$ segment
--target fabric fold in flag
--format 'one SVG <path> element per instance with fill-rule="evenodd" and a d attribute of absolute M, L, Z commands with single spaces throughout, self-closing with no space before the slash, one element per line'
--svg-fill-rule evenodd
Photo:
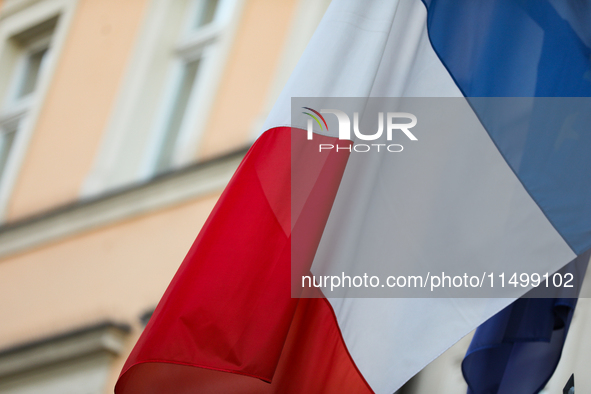
<path fill-rule="evenodd" d="M 583 7 L 574 13 L 575 5 L 552 1 L 496 1 L 478 2 L 459 0 L 425 0 L 429 14 L 429 33 L 434 49 L 473 108 L 504 157 L 555 227 L 579 256 L 575 261 L 586 266 L 591 245 L 591 183 L 587 181 L 591 166 L 588 153 L 580 146 L 590 146 L 589 109 L 578 108 L 584 98 L 591 98 L 591 36 L 580 22 L 591 17 L 591 9 Z M 535 393 L 543 388 L 557 365 L 576 304 L 576 299 L 520 299 L 479 327 L 461 366 L 471 393 Z M 573 98 L 564 100 L 540 99 L 527 101 L 516 99 L 487 99 L 483 97 L 554 97 Z"/>
<path fill-rule="evenodd" d="M 298 242 L 300 249 L 293 259 L 302 259 L 298 268 L 308 273 L 310 264 L 348 157 L 348 152 L 316 154 L 305 141 L 305 131 L 277 128 L 267 132 L 250 150 L 227 187 L 152 316 L 125 365 L 116 387 L 116 393 L 164 393 L 198 392 L 277 393 L 313 392 L 322 386 L 324 392 L 341 393 L 351 388 L 360 393 L 371 392 L 349 356 L 329 304 L 323 299 L 292 299 L 290 293 L 291 235 L 304 231 Z M 291 207 L 298 211 L 292 224 Z M 298 176 L 300 169 L 313 178 Z M 320 140 L 332 141 L 330 137 L 318 136 Z M 291 187 L 296 187 L 299 192 L 291 194 Z"/>
<path fill-rule="evenodd" d="M 517 300 L 483 324 L 477 329 L 462 364 L 462 371 L 469 387 L 468 394 L 491 393 L 491 392 L 508 394 L 537 393 L 542 390 L 552 375 L 560 358 L 577 302 L 577 298 L 523 298 Z M 564 270 L 572 273 L 579 277 L 584 277 L 591 254 L 589 250 L 567 265 Z"/>

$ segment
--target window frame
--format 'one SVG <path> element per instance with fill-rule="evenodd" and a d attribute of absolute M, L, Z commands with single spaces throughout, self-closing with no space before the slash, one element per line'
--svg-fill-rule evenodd
<path fill-rule="evenodd" d="M 15 72 L 6 99 L 7 104 L 9 107 L 22 105 L 26 105 L 31 106 L 34 93 L 38 90 L 40 77 L 42 77 L 47 66 L 47 62 L 51 55 L 51 40 L 53 36 L 53 32 L 42 33 L 42 37 L 33 39 L 32 42 L 25 44 L 15 66 Z M 19 97 L 19 90 L 21 90 L 25 75 L 27 72 L 29 60 L 33 54 L 44 49 L 48 51 L 43 57 L 37 74 L 35 86 L 33 91 Z"/>
<path fill-rule="evenodd" d="M 112 113 L 92 168 L 80 190 L 80 198 L 90 198 L 130 184 L 145 182 L 155 176 L 155 166 L 158 155 L 158 148 L 174 96 L 174 88 L 181 74 L 183 59 L 200 54 L 202 49 L 213 43 L 213 51 L 202 51 L 208 60 L 199 66 L 199 74 L 186 112 L 193 114 L 183 124 L 175 145 L 173 169 L 196 161 L 201 138 L 214 102 L 241 17 L 245 0 L 221 0 L 215 20 L 198 31 L 191 33 L 189 15 L 196 12 L 199 0 L 153 0 L 147 12 L 117 98 L 114 103 Z M 176 24 L 177 28 L 172 27 L 171 23 Z"/>
<path fill-rule="evenodd" d="M 12 57 L 9 74 L 7 83 L 0 87 L 0 128 L 5 128 L 8 124 L 18 121 L 18 128 L 0 178 L 0 223 L 5 220 L 7 208 L 28 148 L 42 105 L 47 94 L 52 77 L 71 22 L 77 1 L 73 0 L 48 0 L 32 3 L 21 0 L 14 0 L 3 3 L 0 9 L 0 56 Z M 19 83 L 22 79 L 29 54 L 46 45 L 49 51 L 44 57 L 37 76 L 34 92 L 18 98 Z M 51 34 L 35 39 L 30 43 L 23 44 L 23 48 L 16 49 L 15 40 L 42 25 L 56 18 Z"/>
<path fill-rule="evenodd" d="M 218 85 L 207 82 L 223 66 L 221 42 L 223 34 L 231 20 L 236 0 L 219 0 L 215 14 L 211 22 L 201 27 L 193 28 L 196 19 L 201 16 L 196 11 L 208 0 L 191 0 L 188 7 L 181 34 L 174 49 L 175 58 L 170 67 L 163 96 L 150 137 L 150 142 L 140 170 L 140 178 L 144 179 L 149 178 L 161 172 L 170 171 L 194 161 L 209 112 Z M 196 60 L 200 61 L 174 144 L 172 159 L 167 169 L 161 171 L 157 168 L 161 152 L 161 146 L 166 137 L 167 127 L 171 117 L 183 77 L 185 65 Z"/>

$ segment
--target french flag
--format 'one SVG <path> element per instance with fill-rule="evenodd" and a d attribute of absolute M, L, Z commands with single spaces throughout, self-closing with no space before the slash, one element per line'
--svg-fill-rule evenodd
<path fill-rule="evenodd" d="M 314 287 L 300 298 L 292 298 L 292 268 L 315 274 L 338 274 L 361 262 L 371 249 L 372 262 L 391 257 L 393 249 L 400 265 L 435 260 L 440 268 L 481 266 L 500 272 L 556 272 L 572 261 L 587 263 L 591 246 L 591 114 L 587 98 L 591 98 L 591 3 L 584 1 L 534 0 L 333 0 L 257 139 L 226 188 L 168 288 L 122 370 L 115 393 L 392 393 L 466 334 L 480 326 L 462 368 L 472 393 L 535 393 L 543 387 L 555 368 L 574 308 L 573 300 L 528 300 L 513 304 L 516 298 L 330 298 Z M 423 139 L 416 155 L 382 155 L 377 163 L 359 161 L 347 150 L 318 150 L 318 143 L 344 145 L 331 133 L 316 133 L 310 145 L 305 127 L 295 128 L 291 107 L 292 97 L 342 97 L 457 98 L 466 104 L 473 127 Z M 526 110 L 544 117 L 544 126 L 527 124 L 519 106 L 495 113 L 481 100 L 488 98 L 568 98 L 556 117 L 549 103 L 535 101 Z M 328 125 L 310 108 L 308 112 L 319 120 L 318 129 Z"/>

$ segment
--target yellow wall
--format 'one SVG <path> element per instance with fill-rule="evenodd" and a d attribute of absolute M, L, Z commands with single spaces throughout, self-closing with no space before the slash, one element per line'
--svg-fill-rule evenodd
<path fill-rule="evenodd" d="M 148 0 L 80 0 L 67 39 L 35 129 L 24 163 L 19 175 L 8 209 L 7 218 L 12 220 L 77 199 L 83 181 L 89 172 L 110 114 L 145 11 Z"/>
<path fill-rule="evenodd" d="M 58 333 L 106 319 L 122 322 L 137 323 L 140 314 L 148 308 L 155 306 L 216 202 L 219 195 L 213 195 L 208 197 L 76 236 L 42 247 L 3 259 L 0 264 L 0 348 L 37 338 L 47 333 Z"/>
<path fill-rule="evenodd" d="M 247 2 L 235 40 L 235 46 L 230 56 L 200 148 L 199 158 L 202 159 L 243 146 L 249 141 L 253 125 L 263 110 L 268 92 L 273 79 L 297 3 L 297 0 L 251 0 Z"/>

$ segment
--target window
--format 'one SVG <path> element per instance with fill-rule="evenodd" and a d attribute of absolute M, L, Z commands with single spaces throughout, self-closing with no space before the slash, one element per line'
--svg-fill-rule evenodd
<path fill-rule="evenodd" d="M 221 31 L 220 20 L 220 11 L 221 5 L 219 0 L 195 0 L 188 4 L 189 18 L 178 42 L 175 49 L 176 58 L 174 62 L 172 75 L 169 81 L 170 90 L 163 104 L 163 120 L 155 134 L 155 146 L 149 158 L 149 171 L 156 174 L 166 171 L 183 162 L 176 159 L 175 154 L 185 135 L 194 131 L 195 124 L 189 118 L 195 116 L 195 106 L 205 98 L 199 96 L 199 86 L 201 82 L 204 65 L 211 56 Z"/>
<path fill-rule="evenodd" d="M 36 104 L 40 95 L 41 83 L 47 73 L 48 60 L 51 54 L 52 41 L 59 17 L 54 15 L 36 22 L 30 22 L 24 26 L 12 25 L 13 20 L 26 21 L 26 17 L 4 19 L 5 25 L 0 30 L 0 107 L 0 218 L 3 213 L 16 175 L 19 163 L 24 155 L 25 145 L 32 121 L 34 109 L 39 108 Z M 35 10 L 29 13 L 33 15 Z"/>
<path fill-rule="evenodd" d="M 226 60 L 231 48 L 245 0 L 152 0 L 150 4 L 130 62 L 93 166 L 81 189 L 81 196 L 85 198 L 98 195 L 108 190 L 151 178 L 155 175 L 187 165 L 196 160 L 202 133 L 208 120 L 214 97 L 220 83 Z"/>
<path fill-rule="evenodd" d="M 94 196 L 109 190 L 150 178 L 156 175 L 191 163 L 196 160 L 202 133 L 207 121 L 224 69 L 225 62 L 230 51 L 245 0 L 153 0 L 149 8 L 124 79 L 99 151 L 92 168 L 81 190 L 82 197 Z"/>
<path fill-rule="evenodd" d="M 48 44 L 44 43 L 38 47 L 34 47 L 28 51 L 25 56 L 22 68 L 22 74 L 19 83 L 17 93 L 17 98 L 21 99 L 33 93 L 37 84 L 38 77 L 43 64 L 43 60 L 45 59 L 49 49 Z"/>
<path fill-rule="evenodd" d="M 198 12 L 195 19 L 193 25 L 195 28 L 199 28 L 205 26 L 213 21 L 218 4 L 218 0 L 206 0 L 201 2 L 198 6 Z"/>
<path fill-rule="evenodd" d="M 172 163 L 175 144 L 187 109 L 187 105 L 195 82 L 199 66 L 200 59 L 198 58 L 186 62 L 183 66 L 182 74 L 178 83 L 174 100 L 170 112 L 168 121 L 163 134 L 163 138 L 156 163 L 156 172 L 163 171 L 170 167 Z"/>
<path fill-rule="evenodd" d="M 16 134 L 18 130 L 19 119 L 14 120 L 5 122 L 4 123 L 1 128 L 0 133 L 0 185 L 2 180 L 2 175 L 4 174 L 9 155 L 11 151 Z"/>
<path fill-rule="evenodd" d="M 3 77 L 8 77 L 8 87 L 2 108 L 0 122 L 17 117 L 21 117 L 24 113 L 28 111 L 38 86 L 38 81 L 45 68 L 46 60 L 49 56 L 51 39 L 58 18 L 53 18 L 9 38 L 5 52 L 6 57 L 11 57 L 10 62 L 12 66 Z"/>
<path fill-rule="evenodd" d="M 0 109 L 0 188 L 9 164 L 10 163 L 14 145 L 20 130 L 26 121 L 35 97 L 39 79 L 43 72 L 50 50 L 51 38 L 58 19 L 53 18 L 12 36 L 8 40 L 5 55 L 13 59 L 8 59 L 13 65 L 4 76 L 7 80 L 7 89 L 2 107 Z"/>

